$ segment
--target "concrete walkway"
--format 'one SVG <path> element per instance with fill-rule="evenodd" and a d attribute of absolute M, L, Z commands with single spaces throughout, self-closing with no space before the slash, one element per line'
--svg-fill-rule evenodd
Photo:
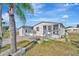
<path fill-rule="evenodd" d="M 11 44 L 11 39 L 9 38 L 5 39 L 3 39 L 2 44 L 2 46 L 5 46 L 7 44 Z M 27 40 L 25 39 L 27 38 L 17 37 L 16 41 L 17 39 L 17 42 L 24 40 Z"/>

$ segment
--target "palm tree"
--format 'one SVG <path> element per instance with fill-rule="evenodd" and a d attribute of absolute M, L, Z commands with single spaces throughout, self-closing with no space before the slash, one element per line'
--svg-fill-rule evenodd
<path fill-rule="evenodd" d="M 0 49 L 2 46 L 2 4 L 0 2 Z"/>
<path fill-rule="evenodd" d="M 24 25 L 25 23 L 25 19 L 26 21 L 25 16 L 23 12 L 23 10 L 27 10 L 29 12 L 33 14 L 33 9 L 31 5 L 31 4 L 26 3 L 20 4 L 16 4 L 10 3 L 8 4 L 9 6 L 9 11 L 8 9 L 9 13 L 8 11 L 9 15 L 9 19 L 10 31 L 11 43 L 11 49 L 12 53 L 16 52 L 17 51 L 16 44 L 16 27 L 14 15 L 15 11 L 16 13 L 20 18 L 22 22 L 23 20 Z"/>

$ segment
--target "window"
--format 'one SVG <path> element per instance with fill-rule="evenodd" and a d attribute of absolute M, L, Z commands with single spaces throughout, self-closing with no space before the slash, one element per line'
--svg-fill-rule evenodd
<path fill-rule="evenodd" d="M 58 25 L 53 25 L 53 30 L 54 30 L 58 29 Z"/>
<path fill-rule="evenodd" d="M 43 34 L 45 35 L 47 31 L 46 25 L 44 25 L 43 28 Z"/>
<path fill-rule="evenodd" d="M 39 31 L 39 27 L 37 27 L 36 30 Z"/>
<path fill-rule="evenodd" d="M 43 30 L 46 30 L 46 26 L 43 26 Z"/>
<path fill-rule="evenodd" d="M 24 31 L 27 32 L 27 29 Z"/>
<path fill-rule="evenodd" d="M 59 35 L 58 34 L 58 25 L 59 24 L 53 26 L 53 34 Z"/>
<path fill-rule="evenodd" d="M 51 26 L 48 26 L 48 30 L 49 32 L 53 29 L 52 28 Z"/>

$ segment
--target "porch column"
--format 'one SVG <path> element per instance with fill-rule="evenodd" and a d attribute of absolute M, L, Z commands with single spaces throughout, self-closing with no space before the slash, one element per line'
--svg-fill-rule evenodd
<path fill-rule="evenodd" d="M 48 25 L 46 25 L 46 35 L 45 33 L 47 39 L 48 37 Z"/>
<path fill-rule="evenodd" d="M 58 24 L 58 33 L 60 37 L 61 35 L 61 31 L 60 24 Z"/>
<path fill-rule="evenodd" d="M 52 26 L 52 37 L 53 35 L 53 24 Z"/>

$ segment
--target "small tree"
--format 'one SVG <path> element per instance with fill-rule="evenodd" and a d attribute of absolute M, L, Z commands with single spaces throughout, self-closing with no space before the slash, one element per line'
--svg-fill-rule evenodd
<path fill-rule="evenodd" d="M 65 42 L 69 44 L 71 44 L 71 41 L 69 37 L 70 37 L 70 35 L 67 31 L 66 29 L 65 31 Z"/>
<path fill-rule="evenodd" d="M 65 31 L 65 41 L 67 44 L 68 41 L 68 37 L 67 36 L 68 34 L 66 29 Z"/>

